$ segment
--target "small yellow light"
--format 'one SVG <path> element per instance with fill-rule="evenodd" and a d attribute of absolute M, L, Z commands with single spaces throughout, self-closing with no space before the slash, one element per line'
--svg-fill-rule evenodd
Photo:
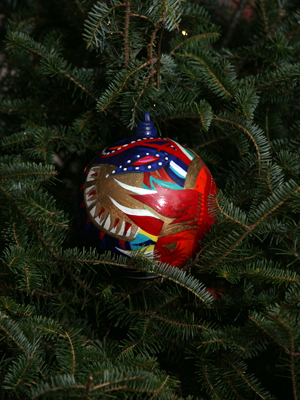
<path fill-rule="evenodd" d="M 24 132 L 24 135 L 26 135 L 26 132 Z"/>
<path fill-rule="evenodd" d="M 108 21 L 107 25 L 109 26 L 110 25 L 110 21 Z"/>
<path fill-rule="evenodd" d="M 187 36 L 188 34 L 189 33 L 185 30 L 182 30 L 182 34 L 183 36 Z"/>
<path fill-rule="evenodd" d="M 153 104 L 154 107 L 156 107 L 156 104 Z"/>

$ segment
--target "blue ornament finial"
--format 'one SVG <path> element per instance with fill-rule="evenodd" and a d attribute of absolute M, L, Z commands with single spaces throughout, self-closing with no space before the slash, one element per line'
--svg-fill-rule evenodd
<path fill-rule="evenodd" d="M 151 121 L 150 119 L 150 115 L 148 112 L 144 112 L 144 121 L 139 122 L 135 132 L 135 137 L 139 138 L 143 138 L 148 137 L 146 138 L 153 137 L 158 137 L 156 129 L 154 125 Z"/>

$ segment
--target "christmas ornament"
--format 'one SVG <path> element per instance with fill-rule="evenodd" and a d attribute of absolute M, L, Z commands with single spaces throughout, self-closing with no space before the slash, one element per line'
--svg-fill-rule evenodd
<path fill-rule="evenodd" d="M 102 151 L 85 170 L 85 181 L 80 189 L 80 213 L 84 228 L 87 244 L 95 246 L 100 250 L 110 250 L 119 255 L 133 256 L 139 250 L 146 256 L 155 258 L 163 263 L 167 263 L 179 268 L 184 266 L 189 259 L 194 257 L 199 248 L 199 242 L 209 230 L 214 218 L 208 211 L 208 197 L 217 193 L 216 185 L 208 169 L 194 152 L 170 139 L 159 137 L 148 113 L 145 113 L 145 121 L 138 124 L 134 137 L 120 141 Z"/>

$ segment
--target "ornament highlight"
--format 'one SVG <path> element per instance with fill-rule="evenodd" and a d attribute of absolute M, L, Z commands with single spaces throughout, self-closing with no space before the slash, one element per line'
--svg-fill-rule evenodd
<path fill-rule="evenodd" d="M 209 170 L 194 152 L 170 139 L 159 137 L 148 113 L 145 113 L 145 121 L 138 124 L 134 137 L 120 141 L 102 151 L 85 170 L 85 180 L 80 189 L 79 210 L 80 218 L 83 224 L 87 244 L 96 247 L 100 250 L 110 250 L 117 254 L 130 256 L 141 250 L 144 255 L 179 268 L 184 266 L 189 259 L 194 257 L 199 249 L 199 243 L 214 221 L 214 217 L 208 212 L 208 197 L 217 193 L 216 185 Z"/>

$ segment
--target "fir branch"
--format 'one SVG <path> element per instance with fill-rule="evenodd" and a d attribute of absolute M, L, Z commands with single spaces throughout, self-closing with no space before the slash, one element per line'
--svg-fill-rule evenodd
<path fill-rule="evenodd" d="M 178 321 L 172 320 L 171 319 L 164 316 L 161 316 L 157 314 L 155 312 L 153 313 L 144 313 L 150 315 L 151 315 L 153 319 L 157 319 L 167 323 L 168 324 L 173 325 L 177 327 L 183 328 L 187 328 L 188 330 L 195 329 L 201 329 L 205 331 L 210 331 L 211 329 L 207 327 L 203 326 L 205 325 L 193 324 L 183 323 L 182 321 Z"/>
<path fill-rule="evenodd" d="M 261 12 L 261 16 L 263 21 L 264 30 L 266 34 L 269 32 L 269 26 L 266 14 L 266 12 L 264 4 L 264 0 L 257 0 L 258 5 L 259 3 L 259 8 Z"/>
<path fill-rule="evenodd" d="M 143 330 L 141 335 L 138 341 L 137 341 L 133 344 L 127 348 L 126 348 L 122 351 L 118 357 L 119 358 L 131 351 L 141 343 L 142 343 L 143 339 L 144 339 L 149 326 L 152 318 L 152 316 L 148 316 L 150 317 L 145 320 L 145 321 Z"/>
<path fill-rule="evenodd" d="M 233 99 L 234 97 L 224 86 L 219 79 L 210 66 L 206 61 L 201 55 L 197 55 L 190 53 L 183 53 L 185 54 L 181 55 L 182 57 L 194 59 L 202 65 L 217 86 L 223 94 L 227 98 Z"/>
<path fill-rule="evenodd" d="M 246 374 L 245 376 L 244 371 L 241 371 L 234 363 L 230 362 L 229 363 L 229 364 L 236 372 L 242 379 L 250 388 L 255 394 L 261 398 L 261 399 L 266 400 L 266 397 L 261 394 L 258 390 L 258 389 L 254 387 L 254 386 L 248 378 L 247 380 Z"/>
<path fill-rule="evenodd" d="M 55 171 L 51 172 L 36 172 L 20 173 L 2 176 L 0 176 L 0 179 L 10 179 L 27 177 L 31 177 L 36 176 L 40 177 L 44 180 L 49 179 L 57 175 L 57 172 Z"/>
<path fill-rule="evenodd" d="M 149 265 L 149 260 L 141 255 L 137 254 L 132 260 L 132 265 L 139 270 L 144 270 L 160 277 L 171 281 L 191 292 L 194 296 L 200 300 L 205 304 L 209 306 L 211 301 L 213 301 L 213 297 L 206 291 L 204 285 L 186 272 L 174 267 L 162 264 L 158 264 L 153 260 Z M 140 265 L 136 266 L 135 263 L 140 260 L 141 261 L 146 261 L 145 265 L 141 266 Z"/>
<path fill-rule="evenodd" d="M 239 272 L 241 276 L 245 276 L 251 278 L 265 279 L 267 281 L 276 283 L 280 285 L 283 283 L 287 284 L 300 282 L 300 276 L 295 272 L 287 270 L 283 270 L 275 266 L 271 262 L 269 266 L 267 263 L 264 264 L 260 262 L 256 262 L 254 265 L 248 266 L 243 270 Z"/>
<path fill-rule="evenodd" d="M 91 47 L 96 34 L 100 26 L 106 17 L 115 9 L 119 7 L 126 7 L 126 4 L 128 3 L 118 3 L 120 4 L 116 4 L 109 9 L 108 9 L 109 8 L 105 5 L 107 9 L 105 13 L 104 13 L 95 25 L 91 31 L 89 39 L 86 35 L 86 39 L 88 39 L 87 48 Z M 96 6 L 95 9 L 96 11 Z"/>
<path fill-rule="evenodd" d="M 92 295 L 93 297 L 97 294 L 96 293 L 93 289 L 92 290 L 88 284 L 87 284 L 75 274 L 73 272 L 70 268 L 65 265 L 63 265 L 63 268 L 74 280 L 76 282 L 88 293 Z M 52 251 L 58 260 L 59 258 L 57 253 L 50 249 L 51 253 Z"/>
<path fill-rule="evenodd" d="M 30 98 L 25 98 L 23 99 L 9 100 L 5 100 L 1 99 L 0 102 L 0 112 L 3 113 L 7 114 L 18 113 L 22 112 L 23 113 L 29 113 L 34 111 L 38 108 L 38 104 L 37 104 Z"/>
<path fill-rule="evenodd" d="M 177 8 L 172 9 L 172 6 L 174 2 L 175 6 L 177 2 L 175 1 L 172 3 L 170 0 L 163 0 L 163 6 L 165 9 L 165 14 L 169 14 L 166 21 L 165 20 L 166 28 L 169 30 L 174 29 L 178 29 L 180 20 L 180 13 L 179 13 L 177 18 L 176 19 L 175 13 L 177 12 Z"/>
<path fill-rule="evenodd" d="M 300 186 L 297 187 L 296 182 L 292 181 L 284 183 L 285 184 L 273 191 L 272 195 L 267 198 L 267 200 L 262 203 L 254 213 L 252 213 L 254 218 L 260 217 L 251 225 L 252 229 L 256 228 L 258 225 L 272 214 L 281 206 L 295 194 L 300 191 Z"/>
<path fill-rule="evenodd" d="M 250 227 L 232 243 L 229 248 L 227 248 L 223 254 L 220 257 L 213 261 L 214 262 L 210 265 L 209 266 L 215 267 L 231 253 L 235 248 L 239 246 L 242 241 L 246 238 L 249 233 L 251 233 L 254 228 L 250 226 Z M 201 254 L 201 249 L 197 256 L 197 258 L 199 258 Z"/>
<path fill-rule="evenodd" d="M 259 321 L 258 316 L 259 318 L 259 315 L 255 313 L 255 315 L 253 312 L 251 316 L 250 314 L 248 318 L 255 324 L 268 336 L 276 343 L 277 343 L 278 346 L 282 348 L 286 351 L 285 345 L 284 347 L 281 342 L 277 339 L 263 326 L 262 321 Z"/>
<path fill-rule="evenodd" d="M 29 343 L 28 343 L 26 338 L 25 337 L 20 331 L 18 326 L 13 323 L 7 315 L 3 314 L 0 311 L 0 317 L 1 315 L 0 322 L 0 327 L 13 342 L 21 349 L 24 354 L 28 354 L 28 352 L 25 348 L 25 346 L 22 346 L 21 342 L 27 343 L 26 344 L 27 349 L 29 347 Z"/>
<path fill-rule="evenodd" d="M 217 142 L 221 140 L 228 139 L 227 136 L 219 136 L 214 138 L 213 138 L 202 143 L 197 145 L 196 148 L 198 150 L 205 147 L 210 146 L 212 144 Z"/>
<path fill-rule="evenodd" d="M 144 63 L 138 67 L 130 71 L 126 70 L 122 71 L 117 75 L 115 79 L 117 83 L 111 83 L 108 88 L 98 101 L 97 105 L 97 109 L 103 113 L 121 92 L 125 86 L 130 77 L 132 76 L 140 70 L 147 66 L 152 65 L 158 59 L 154 58 L 154 59 L 149 60 Z"/>
<path fill-rule="evenodd" d="M 166 384 L 170 377 L 169 376 L 168 374 L 166 377 L 166 378 L 159 388 L 160 389 L 157 389 L 155 393 L 153 395 L 149 400 L 153 400 L 155 396 L 161 393 L 163 388 Z"/>
<path fill-rule="evenodd" d="M 16 389 L 22 381 L 24 376 L 30 365 L 31 364 L 32 356 L 30 357 L 28 357 L 28 359 L 19 378 L 18 380 L 13 387 L 13 390 L 17 390 Z"/>
<path fill-rule="evenodd" d="M 21 132 L 19 133 L 15 133 L 7 137 L 4 137 L 2 143 L 1 142 L 1 147 L 4 148 L 8 146 L 11 147 L 9 146 L 19 145 L 25 143 L 34 139 L 34 138 L 31 133 L 28 135 L 27 136 L 27 132 Z"/>
<path fill-rule="evenodd" d="M 249 229 L 249 226 L 244 223 L 236 218 L 233 217 L 226 213 L 222 208 L 219 203 L 220 194 L 214 198 L 214 205 L 219 211 L 220 212 L 227 218 L 236 223 L 242 226 L 246 229 Z M 232 203 L 231 206 L 233 206 Z"/>
<path fill-rule="evenodd" d="M 16 224 L 14 221 L 13 226 L 13 231 L 15 240 L 18 247 L 20 247 L 20 244 L 17 232 L 16 231 Z"/>
<path fill-rule="evenodd" d="M 39 43 L 38 43 L 32 39 L 32 38 L 25 34 L 21 32 L 11 32 L 8 36 L 8 40 L 9 48 L 14 49 L 17 47 L 26 51 L 37 55 L 41 57 L 41 58 L 45 57 L 45 55 L 47 51 L 45 47 Z"/>
<path fill-rule="evenodd" d="M 23 182 L 30 186 L 35 186 L 40 183 L 49 180 L 57 175 L 53 165 L 45 165 L 33 163 L 19 163 L 17 162 L 13 164 L 1 164 L 1 171 L 0 180 L 9 181 L 2 184 L 7 185 L 5 184 L 12 185 L 14 182 L 19 183 Z"/>
<path fill-rule="evenodd" d="M 205 131 L 208 131 L 211 124 L 211 122 L 213 118 L 213 112 L 211 107 L 209 103 L 208 104 L 205 100 L 201 100 L 199 103 L 199 106 L 196 102 L 195 104 L 197 108 L 198 113 L 201 123 L 202 126 Z"/>
<path fill-rule="evenodd" d="M 190 37 L 177 44 L 170 52 L 169 54 L 172 55 L 182 46 L 186 45 L 187 43 L 195 41 L 197 42 L 200 40 L 198 39 L 209 42 L 213 40 L 217 40 L 219 38 L 220 34 L 219 32 L 203 32 L 198 34 L 197 34 Z"/>
<path fill-rule="evenodd" d="M 82 5 L 79 0 L 74 0 L 75 4 L 79 7 L 78 8 L 85 17 L 85 15 L 86 13 L 83 7 L 82 6 Z"/>
<path fill-rule="evenodd" d="M 230 376 L 228 376 L 225 378 L 230 387 L 234 394 L 235 394 L 236 398 L 243 400 L 248 400 L 244 397 L 243 397 L 238 393 L 237 388 L 235 388 L 233 383 L 232 380 L 231 378 L 230 380 Z"/>
<path fill-rule="evenodd" d="M 245 133 L 251 140 L 256 150 L 257 155 L 259 164 L 259 173 L 261 172 L 261 168 L 262 156 L 259 146 L 256 139 L 254 136 L 254 133 L 256 137 L 258 132 L 259 133 L 256 128 L 256 132 L 253 128 L 251 133 L 251 125 L 246 124 L 246 128 L 240 123 L 236 121 L 228 119 L 229 118 L 223 118 L 215 116 L 212 120 L 213 121 L 220 122 L 234 126 Z M 266 147 L 266 143 L 262 143 L 263 146 Z M 262 149 L 266 152 L 264 148 Z"/>
<path fill-rule="evenodd" d="M 76 68 L 74 68 L 67 64 L 62 58 L 53 56 L 48 57 L 45 55 L 41 63 L 43 67 L 44 72 L 51 76 L 60 75 L 64 76 L 78 88 L 80 89 L 93 99 L 93 100 L 97 102 L 98 98 L 85 86 L 80 81 L 80 75 L 82 71 Z M 91 81 L 89 84 L 91 85 Z"/>
<path fill-rule="evenodd" d="M 67 388 L 72 388 L 72 390 L 79 389 L 85 389 L 87 388 L 83 385 L 79 385 L 77 384 L 73 375 L 59 375 L 52 378 L 50 383 L 44 383 L 37 385 L 37 387 L 33 390 L 32 395 L 32 399 L 35 399 L 39 397 L 49 393 L 54 392 L 54 393 Z"/>
<path fill-rule="evenodd" d="M 298 399 L 297 394 L 296 379 L 295 366 L 295 359 L 294 361 L 295 354 L 294 350 L 295 350 L 294 336 L 292 331 L 290 329 L 289 331 L 290 335 L 291 347 L 290 355 L 291 361 L 291 376 L 293 391 L 294 400 L 296 400 Z"/>
<path fill-rule="evenodd" d="M 202 372 L 209 387 L 212 394 L 213 393 L 214 395 L 216 400 L 222 400 L 219 396 L 214 387 L 214 386 L 211 381 L 208 373 L 208 369 L 206 363 L 206 359 L 205 361 L 204 357 L 201 357 L 201 366 Z"/>
<path fill-rule="evenodd" d="M 151 71 L 146 78 L 138 96 L 135 100 L 134 98 L 134 106 L 132 112 L 132 118 L 131 116 L 132 121 L 134 121 L 136 116 L 136 112 L 138 107 L 138 104 L 142 97 L 148 85 L 151 78 L 156 72 L 156 71 L 152 69 L 153 65 L 151 65 Z"/>
<path fill-rule="evenodd" d="M 300 63 L 296 63 L 294 64 L 289 64 L 283 67 L 279 70 L 273 71 L 269 73 L 257 77 L 257 83 L 255 88 L 259 90 L 280 90 L 276 88 L 276 84 L 281 84 L 285 82 L 293 82 L 294 80 L 299 81 L 300 79 Z"/>
<path fill-rule="evenodd" d="M 79 74 L 77 68 L 71 68 L 64 59 L 56 55 L 52 54 L 52 52 L 49 53 L 45 47 L 28 36 L 22 33 L 13 33 L 9 39 L 11 42 L 11 46 L 21 48 L 29 52 L 36 54 L 42 58 L 41 64 L 42 64 L 45 73 L 52 75 L 62 75 L 67 78 L 71 82 L 86 93 L 95 101 L 98 99 L 82 84 L 78 78 Z"/>
<path fill-rule="evenodd" d="M 63 70 L 59 70 L 59 72 L 63 74 L 72 82 L 78 87 L 81 89 L 90 96 L 93 100 L 97 102 L 98 100 L 99 99 L 95 96 L 94 96 L 92 92 L 91 92 L 85 87 L 77 80 L 65 71 Z"/>
<path fill-rule="evenodd" d="M 76 358 L 75 353 L 74 346 L 72 342 L 72 340 L 70 336 L 67 331 L 65 331 L 65 335 L 62 337 L 67 337 L 69 341 L 72 353 L 72 375 L 76 374 L 75 373 Z"/>
<path fill-rule="evenodd" d="M 7 189 L 0 185 L 0 190 L 2 190 L 8 199 L 12 202 L 19 213 L 25 219 L 37 236 L 41 241 L 52 253 L 56 254 L 49 242 L 47 241 L 39 228 L 35 223 L 32 218 L 31 218 L 21 209 L 21 205 L 18 204 L 16 199 L 11 195 Z M 50 236 L 52 241 L 53 241 L 53 237 Z"/>
<path fill-rule="evenodd" d="M 211 105 L 205 100 L 203 99 L 198 102 L 194 102 L 191 104 L 183 104 L 179 103 L 178 105 L 174 106 L 165 112 L 164 119 L 165 121 L 172 120 L 180 118 L 189 119 L 199 119 L 201 123 L 202 127 L 206 131 L 208 131 L 212 121 L 213 117 L 213 113 Z"/>
<path fill-rule="evenodd" d="M 155 25 L 154 21 L 150 18 L 146 16 L 141 14 L 131 13 L 130 12 L 130 17 L 134 17 L 141 18 L 146 20 L 152 24 Z"/>

